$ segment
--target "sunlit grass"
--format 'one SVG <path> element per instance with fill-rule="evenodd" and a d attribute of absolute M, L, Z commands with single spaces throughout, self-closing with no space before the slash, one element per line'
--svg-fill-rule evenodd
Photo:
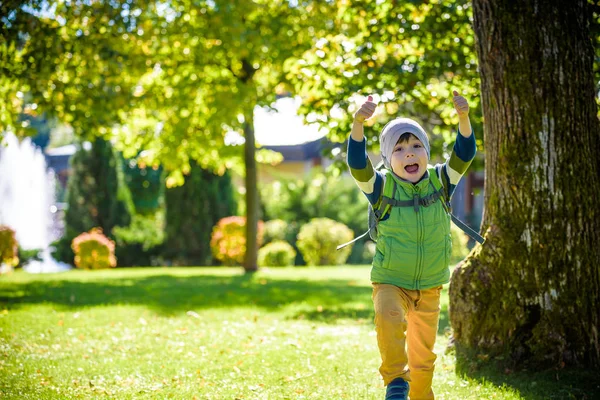
<path fill-rule="evenodd" d="M 0 278 L 0 397 L 14 399 L 129 398 L 224 399 L 383 399 L 384 389 L 378 373 L 379 359 L 374 332 L 368 267 L 308 268 L 265 269 L 253 275 L 244 275 L 241 269 L 211 268 L 170 268 L 120 269 L 105 271 L 75 271 L 52 275 L 30 275 L 21 271 Z M 478 370 L 468 376 L 457 374 L 454 353 L 445 353 L 448 337 L 448 300 L 446 288 L 443 293 L 441 320 L 437 345 L 438 359 L 434 385 L 438 399 L 501 399 L 594 398 L 594 393 L 582 391 L 570 381 L 553 379 L 555 374 L 523 374 Z"/>

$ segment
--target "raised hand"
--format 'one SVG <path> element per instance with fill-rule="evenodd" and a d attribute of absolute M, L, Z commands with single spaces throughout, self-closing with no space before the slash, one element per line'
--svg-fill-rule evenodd
<path fill-rule="evenodd" d="M 362 123 L 366 120 L 373 116 L 377 105 L 373 101 L 373 97 L 369 95 L 366 102 L 364 102 L 358 111 L 354 115 L 354 120 L 357 122 Z"/>
<path fill-rule="evenodd" d="M 459 116 L 459 117 L 468 116 L 469 112 L 469 106 L 467 100 L 462 96 L 455 90 L 453 90 L 453 99 L 454 107 L 457 112 Z"/>

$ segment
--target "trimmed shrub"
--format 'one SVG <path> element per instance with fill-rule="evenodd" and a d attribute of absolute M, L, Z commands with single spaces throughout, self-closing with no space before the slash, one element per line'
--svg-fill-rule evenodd
<path fill-rule="evenodd" d="M 280 219 L 289 222 L 292 226 L 292 221 L 300 226 L 306 224 L 313 218 L 328 218 L 342 223 L 352 229 L 356 237 L 368 230 L 367 221 L 368 201 L 350 177 L 342 176 L 327 176 L 321 173 L 311 175 L 309 179 L 296 180 L 284 179 L 261 187 L 261 197 L 264 207 L 266 220 Z M 360 240 L 353 245 L 350 257 L 346 262 L 354 264 L 369 264 L 372 260 L 365 257 L 364 246 L 368 240 Z M 295 265 L 304 265 L 302 254 L 299 250 Z M 295 234 L 288 242 L 297 249 Z"/>
<path fill-rule="evenodd" d="M 301 228 L 297 238 L 297 245 L 305 260 L 308 265 L 340 265 L 345 263 L 351 252 L 351 245 L 347 246 L 340 250 L 335 249 L 338 245 L 349 241 L 353 239 L 354 235 L 352 230 L 343 224 L 327 218 L 315 218 Z"/>
<path fill-rule="evenodd" d="M 288 223 L 283 220 L 279 219 L 275 219 L 265 223 L 264 239 L 264 243 L 270 243 L 276 241 L 286 241 L 287 232 L 288 230 Z"/>
<path fill-rule="evenodd" d="M 0 264 L 5 264 L 11 267 L 17 266 L 19 262 L 18 253 L 18 244 L 16 238 L 16 234 L 14 230 L 9 227 L 4 225 L 0 225 Z"/>
<path fill-rule="evenodd" d="M 259 250 L 258 255 L 258 262 L 260 266 L 268 266 L 272 267 L 285 266 L 293 266 L 296 255 L 296 252 L 290 244 L 284 241 L 276 240 L 266 245 Z"/>
<path fill-rule="evenodd" d="M 454 265 L 458 263 L 464 259 L 469 253 L 468 243 L 469 237 L 458 227 L 453 223 L 451 223 L 452 250 L 450 264 Z"/>
<path fill-rule="evenodd" d="M 230 173 L 226 172 L 223 176 L 217 175 L 194 164 L 185 179 L 185 183 L 181 186 L 167 189 L 165 195 L 166 212 L 164 252 L 163 256 L 175 265 L 212 265 L 213 261 L 210 244 L 213 228 L 220 219 L 237 214 L 236 205 Z"/>
<path fill-rule="evenodd" d="M 246 217 L 233 216 L 221 219 L 213 229 L 210 244 L 213 256 L 224 265 L 232 266 L 235 265 L 242 265 L 244 261 L 246 252 Z M 264 231 L 264 223 L 259 220 L 258 227 L 258 231 L 257 244 L 260 249 L 262 243 Z"/>
<path fill-rule="evenodd" d="M 109 238 L 113 238 L 112 230 L 116 226 L 128 226 L 131 221 L 131 217 L 135 210 L 129 190 L 123 181 L 123 173 L 121 165 L 121 157 L 113 148 L 110 142 L 101 138 L 95 138 L 90 148 L 82 145 L 70 159 L 72 173 L 69 178 L 67 188 L 67 209 L 65 213 L 65 233 L 61 239 L 53 243 L 54 248 L 53 257 L 60 261 L 72 264 L 74 259 L 72 248 L 72 241 L 80 232 L 86 232 L 95 227 L 100 227 Z"/>
<path fill-rule="evenodd" d="M 88 232 L 84 232 L 73 239 L 72 246 L 75 256 L 74 260 L 77 267 L 84 269 L 102 269 L 112 267 L 116 267 L 115 246 L 114 242 L 104 235 L 101 228 L 93 228 Z"/>
<path fill-rule="evenodd" d="M 116 246 L 116 256 L 119 261 L 119 266 L 148 266 L 155 265 L 162 249 L 162 245 L 164 240 L 164 212 L 157 212 L 153 215 L 134 215 L 131 224 L 127 227 L 115 227 L 113 230 Z"/>

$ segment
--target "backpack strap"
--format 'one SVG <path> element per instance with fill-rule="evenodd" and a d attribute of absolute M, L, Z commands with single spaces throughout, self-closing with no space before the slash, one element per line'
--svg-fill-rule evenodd
<path fill-rule="evenodd" d="M 424 197 L 420 197 L 417 195 L 414 196 L 412 200 L 401 200 L 391 199 L 390 204 L 394 207 L 413 207 L 416 213 L 419 211 L 420 206 L 427 207 L 431 206 L 439 199 L 444 198 L 443 187 L 439 182 L 435 176 L 435 181 L 432 180 L 435 175 L 435 168 L 429 168 L 430 184 L 434 187 L 434 192 Z M 394 179 L 390 177 L 394 182 L 394 188 L 397 182 Z"/>
<path fill-rule="evenodd" d="M 482 236 L 452 214 L 452 210 L 449 193 L 449 182 L 443 178 L 441 179 L 447 184 L 443 185 L 438 176 L 438 172 L 443 177 L 444 175 L 442 170 L 443 166 L 428 168 L 430 183 L 434 189 L 433 193 L 422 198 L 417 195 L 414 196 L 413 200 L 398 200 L 394 198 L 397 188 L 397 182 L 388 172 L 386 175 L 386 180 L 384 185 L 383 194 L 380 199 L 373 207 L 373 211 L 375 218 L 371 223 L 368 230 L 358 237 L 349 242 L 338 246 L 337 250 L 347 246 L 361 239 L 371 232 L 386 214 L 390 211 L 392 207 L 413 207 L 416 213 L 419 211 L 420 206 L 427 207 L 432 205 L 440 199 L 446 212 L 451 216 L 451 220 L 467 235 L 482 245 L 485 241 Z"/>
<path fill-rule="evenodd" d="M 449 183 L 442 172 L 443 165 L 436 168 L 432 168 L 430 171 L 430 181 L 434 187 L 440 188 L 443 195 L 442 203 L 446 211 L 451 217 L 454 224 L 458 227 L 466 234 L 474 240 L 481 244 L 483 244 L 485 240 L 482 236 L 456 217 L 452 212 L 449 193 Z M 441 183 L 438 177 L 438 173 L 444 182 L 445 184 Z"/>
<path fill-rule="evenodd" d="M 394 195 L 397 189 L 397 184 L 393 178 L 386 176 L 382 195 L 378 202 L 372 207 L 375 218 L 373 220 L 370 224 L 368 230 L 356 238 L 346 243 L 337 246 L 336 250 L 339 250 L 361 239 L 370 233 L 377 225 L 382 218 L 389 212 L 393 205 L 392 205 L 395 200 Z M 381 170 L 382 162 L 378 165 L 377 170 Z"/>
<path fill-rule="evenodd" d="M 443 184 L 438 176 L 443 176 L 442 167 L 433 167 L 429 169 L 430 175 L 430 181 L 436 190 L 441 192 L 442 196 L 442 203 L 447 213 L 451 214 L 452 210 L 450 201 L 449 188 L 449 183 L 446 185 Z"/>

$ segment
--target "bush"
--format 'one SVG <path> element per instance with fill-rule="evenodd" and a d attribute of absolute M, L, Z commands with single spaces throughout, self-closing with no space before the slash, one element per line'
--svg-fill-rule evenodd
<path fill-rule="evenodd" d="M 264 226 L 264 243 L 270 243 L 276 241 L 286 241 L 287 232 L 288 228 L 288 223 L 280 219 L 277 219 L 266 222 Z"/>
<path fill-rule="evenodd" d="M 335 249 L 338 245 L 349 241 L 353 239 L 354 235 L 352 230 L 343 224 L 327 218 L 315 218 L 301 228 L 297 240 L 297 245 L 308 265 L 340 265 L 345 263 L 351 252 L 351 245 L 347 246 L 340 250 Z"/>
<path fill-rule="evenodd" d="M 149 166 L 142 164 L 138 164 L 135 159 L 130 159 L 123 163 L 124 181 L 131 193 L 136 212 L 139 214 L 154 214 L 163 205 L 164 201 L 165 175 L 162 167 L 157 165 Z"/>
<path fill-rule="evenodd" d="M 72 246 L 75 256 L 75 264 L 78 268 L 87 269 L 102 269 L 116 266 L 116 260 L 114 252 L 115 248 L 115 243 L 104 235 L 101 228 L 93 228 L 88 232 L 82 233 L 73 239 Z"/>
<path fill-rule="evenodd" d="M 17 266 L 19 262 L 18 253 L 18 243 L 17 243 L 15 231 L 9 227 L 4 225 L 0 225 L 0 264 L 5 264 L 11 267 Z"/>
<path fill-rule="evenodd" d="M 458 227 L 453 223 L 451 223 L 452 250 L 450 264 L 453 265 L 458 263 L 464 259 L 469 253 L 468 243 L 469 237 Z"/>
<path fill-rule="evenodd" d="M 273 267 L 282 266 L 293 266 L 296 255 L 296 252 L 290 244 L 284 241 L 276 240 L 261 248 L 258 253 L 258 262 L 260 266 L 269 266 Z"/>
<path fill-rule="evenodd" d="M 264 207 L 266 220 L 278 219 L 303 225 L 309 222 L 313 218 L 328 218 L 342 223 L 352 229 L 356 237 L 368 230 L 367 221 L 368 202 L 350 176 L 327 176 L 321 173 L 316 173 L 307 180 L 281 180 L 261 188 L 261 197 Z M 362 240 L 355 243 L 347 263 L 360 264 L 370 263 L 373 259 L 365 258 L 364 246 L 367 240 Z M 299 251 L 295 265 L 303 265 L 301 252 Z M 295 235 L 288 242 L 297 249 Z"/>
<path fill-rule="evenodd" d="M 287 222 L 281 219 L 275 219 L 265 223 L 264 243 L 267 244 L 276 241 L 284 241 L 291 245 L 296 257 L 291 265 L 307 265 L 301 253 L 296 245 L 297 237 L 301 225 L 294 221 L 290 222 Z"/>
<path fill-rule="evenodd" d="M 72 239 L 75 235 L 71 234 L 72 231 L 68 233 L 66 231 L 63 236 L 50 244 L 51 252 L 52 257 L 56 260 L 62 262 L 72 265 L 74 264 L 74 255 L 73 251 L 71 247 Z"/>
<path fill-rule="evenodd" d="M 164 238 L 164 213 L 157 212 L 153 215 L 134 215 L 131 224 L 127 227 L 115 227 L 113 230 L 116 246 L 116 256 L 119 261 L 119 266 L 148 266 L 156 264 L 156 260 L 160 255 Z"/>
<path fill-rule="evenodd" d="M 65 214 L 65 232 L 62 238 L 52 244 L 55 250 L 52 254 L 54 258 L 60 261 L 72 264 L 75 256 L 72 251 L 72 241 L 80 232 L 86 232 L 95 227 L 101 228 L 109 238 L 113 238 L 112 231 L 115 226 L 128 226 L 131 221 L 131 217 L 134 212 L 134 207 L 130 192 L 123 180 L 123 173 L 121 165 L 121 157 L 113 148 L 110 142 L 101 138 L 96 138 L 90 147 L 81 146 L 70 159 L 71 171 L 67 186 L 67 208 Z"/>
<path fill-rule="evenodd" d="M 221 219 L 213 229 L 210 245 L 213 256 L 224 265 L 232 266 L 235 265 L 242 265 L 244 261 L 246 252 L 246 217 L 233 216 Z M 264 229 L 264 223 L 259 220 L 258 228 L 257 246 L 260 248 L 263 239 Z"/>
<path fill-rule="evenodd" d="M 192 165 L 191 171 L 185 179 L 185 183 L 181 186 L 167 189 L 165 194 L 166 216 L 164 256 L 176 265 L 209 265 L 213 264 L 210 242 L 213 229 L 219 220 L 236 214 L 236 206 L 233 187 L 230 173 L 226 172 L 223 176 L 219 176 L 196 165 Z"/>

